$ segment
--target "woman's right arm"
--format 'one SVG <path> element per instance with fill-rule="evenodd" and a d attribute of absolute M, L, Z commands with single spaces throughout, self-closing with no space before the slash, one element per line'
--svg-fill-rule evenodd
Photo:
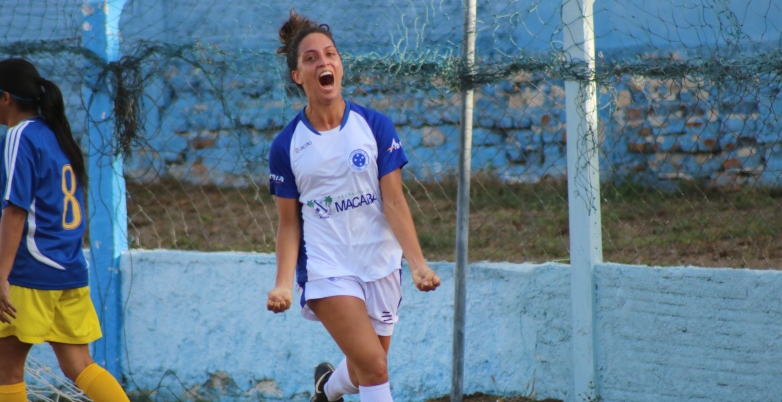
<path fill-rule="evenodd" d="M 20 244 L 24 229 L 24 224 L 27 218 L 27 211 L 14 205 L 10 205 L 3 210 L 2 216 L 0 219 L 0 322 L 6 323 L 10 323 L 10 318 L 16 318 L 16 309 L 10 301 L 10 285 L 8 281 L 17 252 Z"/>
<path fill-rule="evenodd" d="M 297 199 L 276 197 L 279 217 L 279 224 L 276 245 L 277 272 L 275 288 L 268 293 L 267 309 L 275 313 L 281 313 L 290 308 L 292 301 L 292 290 L 300 244 L 302 231 L 301 224 L 301 206 Z"/>

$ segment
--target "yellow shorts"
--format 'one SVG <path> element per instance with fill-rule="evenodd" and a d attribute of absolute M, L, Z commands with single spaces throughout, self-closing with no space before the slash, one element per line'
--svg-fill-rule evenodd
<path fill-rule="evenodd" d="M 10 298 L 16 309 L 16 319 L 12 319 L 11 324 L 0 323 L 0 338 L 15 336 L 22 342 L 32 344 L 39 344 L 45 342 L 53 342 L 71 344 L 86 344 L 94 341 L 102 337 L 99 321 L 90 297 L 89 287 L 63 290 L 45 290 L 33 289 L 10 285 Z"/>

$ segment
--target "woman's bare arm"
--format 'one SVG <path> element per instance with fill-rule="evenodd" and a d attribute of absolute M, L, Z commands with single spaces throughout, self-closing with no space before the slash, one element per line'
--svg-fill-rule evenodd
<path fill-rule="evenodd" d="M 402 189 L 401 169 L 397 169 L 387 174 L 380 179 L 380 185 L 383 203 L 383 210 L 394 234 L 402 248 L 404 256 L 412 272 L 414 283 L 419 290 L 428 291 L 436 289 L 440 284 L 440 279 L 428 266 L 422 252 L 410 210 Z"/>
<path fill-rule="evenodd" d="M 275 288 L 268 293 L 267 309 L 276 313 L 280 313 L 290 308 L 292 301 L 292 291 L 301 237 L 301 206 L 297 199 L 284 198 L 276 197 L 279 216 L 279 224 L 276 243 L 276 251 L 277 271 Z"/>

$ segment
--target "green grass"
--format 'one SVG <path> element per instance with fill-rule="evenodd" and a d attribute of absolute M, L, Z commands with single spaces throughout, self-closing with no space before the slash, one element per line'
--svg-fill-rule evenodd
<path fill-rule="evenodd" d="M 782 222 L 780 207 L 782 191 L 750 188 L 729 192 L 689 183 L 667 192 L 628 182 L 619 185 L 607 184 L 601 191 L 602 232 L 604 260 L 632 264 L 767 268 L 782 269 L 782 243 L 777 238 Z M 172 181 L 144 185 L 128 183 L 131 247 L 211 251 L 223 250 L 273 252 L 277 220 L 276 206 L 266 187 L 240 189 L 190 185 Z M 536 184 L 506 184 L 492 177 L 478 175 L 473 178 L 471 189 L 469 260 L 525 262 L 569 261 L 569 239 L 567 189 L 565 180 L 544 181 Z M 406 181 L 404 185 L 422 247 L 429 261 L 454 260 L 457 184 L 452 178 L 437 182 Z"/>

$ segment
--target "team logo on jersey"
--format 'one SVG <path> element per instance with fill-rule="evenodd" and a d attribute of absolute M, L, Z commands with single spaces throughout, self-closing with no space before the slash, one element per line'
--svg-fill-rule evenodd
<path fill-rule="evenodd" d="M 280 175 L 272 174 L 270 174 L 270 180 L 273 182 L 277 184 L 281 184 L 284 183 L 284 177 Z"/>
<path fill-rule="evenodd" d="M 349 158 L 349 164 L 351 168 L 355 171 L 360 172 L 366 170 L 369 164 L 369 156 L 363 149 L 357 149 L 350 153 Z"/>
<path fill-rule="evenodd" d="M 328 197 L 308 201 L 306 205 L 314 210 L 316 216 L 322 219 L 327 219 L 331 217 L 332 213 L 332 204 L 333 200 L 330 196 L 326 196 Z"/>
<path fill-rule="evenodd" d="M 401 147 L 402 147 L 400 142 L 396 141 L 396 139 L 392 139 L 392 143 L 390 147 L 387 150 L 389 153 L 397 149 L 401 149 Z"/>

